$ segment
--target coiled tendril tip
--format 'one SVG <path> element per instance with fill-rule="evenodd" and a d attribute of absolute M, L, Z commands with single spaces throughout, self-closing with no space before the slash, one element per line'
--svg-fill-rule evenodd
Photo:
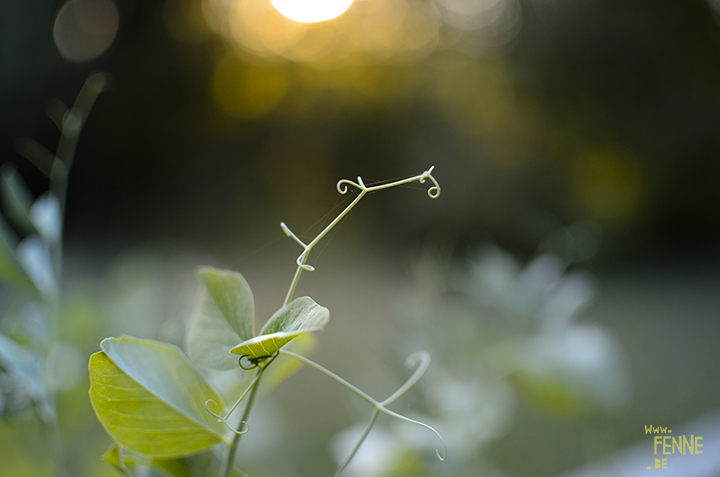
<path fill-rule="evenodd" d="M 429 169 L 418 175 L 404 179 L 399 180 L 368 187 L 364 182 L 362 177 L 358 176 L 357 183 L 347 179 L 342 179 L 336 183 L 337 191 L 342 195 L 346 194 L 351 186 L 357 188 L 360 192 L 347 207 L 308 244 L 303 243 L 296 235 L 292 233 L 284 223 L 280 223 L 281 227 L 287 236 L 292 238 L 303 247 L 303 251 L 298 258 L 296 262 L 298 266 L 294 277 L 286 296 L 285 304 L 290 302 L 294 293 L 299 278 L 302 271 L 313 271 L 315 268 L 305 263 L 311 250 L 367 193 L 415 182 L 424 183 L 429 178 L 434 185 L 428 189 L 428 196 L 434 199 L 440 196 L 440 185 L 432 175 L 435 166 L 431 166 Z"/>
<path fill-rule="evenodd" d="M 241 422 L 241 426 L 245 425 L 245 429 L 240 431 L 236 429 L 228 422 L 226 418 L 216 413 L 209 408 L 209 403 L 213 402 L 213 406 L 217 406 L 217 402 L 212 399 L 208 399 L 205 403 L 205 407 L 208 412 L 216 418 L 218 423 L 224 423 L 231 431 L 237 435 L 243 435 L 249 431 L 249 425 L 244 421 Z"/>
<path fill-rule="evenodd" d="M 424 183 L 425 179 L 429 178 L 433 182 L 434 186 L 428 189 L 428 193 L 429 197 L 435 199 L 439 197 L 441 190 L 439 184 L 436 180 L 432 175 L 432 171 L 434 170 L 434 165 L 422 174 L 419 180 L 420 183 Z"/>
<path fill-rule="evenodd" d="M 363 188 L 358 184 L 346 179 L 341 179 L 343 180 L 338 181 L 336 187 L 339 193 L 343 195 L 347 193 L 348 189 L 347 184 L 351 185 L 359 189 Z"/>

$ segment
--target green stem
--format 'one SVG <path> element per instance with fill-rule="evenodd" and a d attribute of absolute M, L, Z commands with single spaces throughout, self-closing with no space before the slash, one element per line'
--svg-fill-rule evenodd
<path fill-rule="evenodd" d="M 61 133 L 53 163 L 50 172 L 50 191 L 56 196 L 60 207 L 61 225 L 64 229 L 64 222 L 67 198 L 68 176 L 74 160 L 81 132 L 98 96 L 105 89 L 106 77 L 105 73 L 95 73 L 87 79 L 77 96 L 74 104 L 65 114 L 61 123 Z M 58 240 L 54 245 L 51 250 L 57 283 L 60 283 L 62 263 L 63 236 L 62 229 Z"/>
<path fill-rule="evenodd" d="M 376 421 L 380 411 L 377 407 L 373 411 L 370 419 L 363 433 L 353 448 L 350 454 L 336 472 L 333 477 L 339 477 L 346 468 L 350 463 L 369 434 Z"/>
<path fill-rule="evenodd" d="M 416 356 L 412 356 L 408 362 L 410 366 L 419 360 L 421 365 L 406 383 L 388 398 L 380 403 L 361 390 L 320 365 L 300 355 L 288 351 L 280 350 L 280 352 L 295 358 L 312 367 L 334 380 L 369 403 L 374 407 L 371 418 L 362 435 L 343 464 L 337 470 L 334 477 L 338 477 L 350 463 L 369 434 L 381 412 L 411 423 L 415 423 L 432 431 L 440 440 L 443 446 L 444 456 L 436 451 L 439 458 L 444 461 L 446 454 L 445 445 L 439 433 L 432 427 L 388 410 L 385 406 L 391 403 L 404 394 L 420 377 L 426 370 L 429 363 L 429 355 L 422 353 Z M 296 260 L 297 268 L 285 299 L 284 306 L 291 301 L 303 270 L 314 271 L 313 267 L 307 264 L 308 257 L 313 247 L 341 220 L 348 214 L 367 193 L 397 186 L 417 181 L 423 183 L 429 178 L 434 185 L 428 191 L 428 195 L 432 198 L 437 198 L 440 193 L 440 186 L 432 175 L 434 165 L 420 175 L 371 187 L 366 186 L 360 176 L 357 183 L 347 180 L 342 180 L 337 183 L 337 189 L 340 194 L 345 194 L 348 190 L 348 184 L 360 190 L 358 195 L 345 209 L 307 245 L 299 238 L 283 223 L 279 224 L 287 236 L 294 239 L 304 250 Z M 229 472 L 234 454 L 240 439 L 240 435 L 236 435 L 233 441 L 229 455 L 230 465 L 225 467 L 224 477 L 229 477 Z M 243 417 L 243 422 L 247 417 L 257 387 L 254 387 Z"/>
<path fill-rule="evenodd" d="M 307 268 L 306 264 L 309 254 L 312 249 L 337 223 L 348 214 L 353 207 L 358 203 L 367 192 L 366 190 L 362 190 L 358 196 L 311 242 L 305 246 L 305 250 L 299 258 L 298 261 L 298 266 L 284 303 L 286 306 L 292 299 L 292 297 L 299 281 L 302 270 Z"/>
<path fill-rule="evenodd" d="M 394 393 L 388 398 L 381 402 L 376 400 L 347 381 L 322 366 L 307 358 L 289 351 L 280 350 L 280 353 L 290 356 L 321 372 L 343 386 L 363 399 L 367 402 L 373 405 L 375 413 L 383 413 L 401 420 L 426 428 L 435 434 L 440 441 L 443 449 L 443 454 L 441 455 L 439 450 L 436 450 L 436 454 L 441 461 L 445 460 L 447 456 L 447 450 L 444 441 L 438 431 L 432 427 L 420 421 L 415 420 L 402 415 L 388 409 L 385 406 L 396 400 L 408 390 L 421 376 L 426 370 L 429 363 L 429 355 L 424 352 L 417 353 L 413 355 L 407 360 L 407 364 L 414 364 L 418 361 L 422 362 L 410 378 Z M 372 419 L 372 423 L 363 435 L 353 451 L 353 456 L 357 450 L 367 436 L 374 423 L 376 416 Z M 350 458 L 342 465 L 345 466 L 349 465 Z"/>
<path fill-rule="evenodd" d="M 231 477 L 233 472 L 233 467 L 236 454 L 242 435 L 235 433 L 234 437 L 229 450 L 224 459 L 219 476 L 222 477 Z M 258 368 L 254 382 L 255 384 L 251 391 L 240 422 L 247 422 L 255 397 L 259 388 L 260 380 L 264 368 Z"/>
<path fill-rule="evenodd" d="M 53 465 L 53 477 L 64 477 L 65 475 L 61 438 L 58 424 L 56 416 L 52 416 L 52 418 L 46 419 L 42 419 L 48 451 L 50 455 Z"/>
<path fill-rule="evenodd" d="M 347 180 L 342 180 L 338 182 L 337 189 L 340 194 L 345 194 L 348 190 L 348 184 L 360 190 L 359 195 L 311 242 L 306 245 L 296 236 L 287 227 L 284 223 L 280 224 L 286 235 L 297 241 L 304 249 L 296 262 L 298 266 L 285 299 L 285 306 L 291 301 L 303 270 L 313 271 L 314 268 L 306 264 L 310 252 L 315 245 L 343 218 L 344 218 L 367 193 L 402 185 L 417 181 L 423 184 L 427 178 L 435 185 L 428 190 L 428 195 L 432 198 L 437 198 L 440 193 L 440 188 L 432 173 L 434 165 L 426 171 L 419 175 L 408 178 L 371 187 L 367 187 L 359 176 L 357 183 Z"/>

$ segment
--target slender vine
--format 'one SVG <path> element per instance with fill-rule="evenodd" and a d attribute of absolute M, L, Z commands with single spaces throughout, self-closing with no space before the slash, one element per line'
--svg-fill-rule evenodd
<path fill-rule="evenodd" d="M 358 196 L 326 227 L 310 242 L 306 244 L 295 235 L 287 226 L 283 221 L 280 226 L 288 237 L 292 238 L 303 248 L 303 252 L 299 255 L 296 261 L 297 265 L 296 271 L 288 291 L 284 304 L 286 305 L 291 301 L 303 270 L 314 271 L 314 267 L 306 263 L 312 249 L 343 218 L 348 214 L 367 193 L 415 182 L 424 183 L 427 178 L 433 182 L 434 186 L 428 189 L 428 195 L 434 199 L 439 197 L 441 189 L 438 183 L 432 175 L 435 166 L 431 166 L 428 170 L 416 176 L 392 182 L 369 187 L 365 185 L 361 177 L 355 182 L 345 179 L 340 180 L 337 184 L 337 189 L 339 193 L 343 195 L 348 192 L 348 185 L 352 186 L 360 190 Z"/>
<path fill-rule="evenodd" d="M 365 440 L 381 412 L 404 421 L 421 426 L 433 432 L 440 440 L 443 450 L 442 456 L 437 449 L 436 453 L 441 462 L 447 458 L 447 451 L 444 441 L 438 431 L 431 426 L 424 423 L 407 417 L 390 410 L 386 407 L 404 394 L 417 382 L 427 369 L 430 363 L 430 355 L 423 351 L 414 353 L 406 361 L 407 367 L 412 367 L 419 361 L 420 365 L 406 382 L 388 398 L 383 401 L 377 401 L 358 388 L 310 359 L 289 351 L 281 350 L 281 353 L 290 356 L 319 371 L 374 406 L 369 422 L 361 436 L 346 459 L 340 466 L 333 477 L 338 477 L 350 463 Z"/>
<path fill-rule="evenodd" d="M 443 456 L 437 449 L 436 454 L 440 460 L 445 460 L 447 453 L 446 448 L 441 436 L 433 427 L 389 410 L 385 407 L 404 394 L 424 373 L 430 362 L 430 356 L 425 352 L 419 352 L 409 357 L 407 363 L 409 368 L 419 361 L 420 365 L 404 385 L 384 401 L 377 401 L 359 389 L 315 362 L 300 355 L 281 349 L 279 352 L 302 362 L 321 372 L 374 406 L 370 420 L 362 435 L 347 458 L 340 466 L 333 477 L 338 477 L 350 463 L 371 430 L 381 412 L 391 416 L 429 429 L 440 439 L 443 449 Z M 297 267 L 283 305 L 288 305 L 292 299 L 303 270 L 314 272 L 315 268 L 307 263 L 309 255 L 315 245 L 333 229 L 359 202 L 367 193 L 390 188 L 414 182 L 424 183 L 428 178 L 434 185 L 427 190 L 429 197 L 435 199 L 441 194 L 440 186 L 432 174 L 434 166 L 418 175 L 408 178 L 368 187 L 358 175 L 357 183 L 343 178 L 337 184 L 337 191 L 344 196 L 348 191 L 348 185 L 360 190 L 358 196 L 328 225 L 311 241 L 306 244 L 282 221 L 280 225 L 285 234 L 297 242 L 304 249 L 296 261 Z M 235 435 L 220 472 L 220 477 L 229 477 L 232 472 L 232 465 L 241 437 L 248 429 L 241 431 L 236 430 L 227 422 L 227 418 L 237 407 L 242 400 L 250 393 L 241 422 L 246 425 L 262 373 L 270 365 L 277 355 L 262 366 L 259 361 L 253 361 L 258 368 L 252 382 L 224 417 L 216 414 L 206 406 L 207 410 L 231 429 Z"/>

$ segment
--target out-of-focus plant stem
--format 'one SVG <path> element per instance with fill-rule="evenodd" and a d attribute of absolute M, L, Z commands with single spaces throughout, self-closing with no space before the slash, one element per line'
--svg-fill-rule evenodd
<path fill-rule="evenodd" d="M 232 477 L 234 461 L 242 435 L 242 434 L 236 432 L 228 452 L 225 456 L 223 463 L 221 467 L 219 477 Z M 251 391 L 240 422 L 242 423 L 247 421 L 257 393 L 264 368 L 258 367 L 255 385 Z"/>

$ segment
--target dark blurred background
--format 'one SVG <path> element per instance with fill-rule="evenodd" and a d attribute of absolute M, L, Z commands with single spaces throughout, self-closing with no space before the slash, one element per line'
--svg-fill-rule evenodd
<path fill-rule="evenodd" d="M 343 16 L 325 23 L 303 25 L 282 18 L 268 2 L 205 0 L 4 0 L 0 5 L 0 162 L 13 161 L 35 195 L 47 190 L 47 178 L 16 152 L 26 135 L 54 151 L 59 132 L 43 112 L 54 97 L 69 105 L 90 73 L 102 70 L 111 74 L 111 88 L 100 96 L 82 134 L 70 178 L 66 228 L 69 280 L 106 279 L 118 259 L 143 249 L 165 270 L 180 255 L 187 265 L 176 267 L 192 281 L 193 256 L 208 258 L 215 265 L 251 269 L 261 281 L 264 260 L 282 273 L 271 298 L 282 297 L 296 251 L 277 226 L 283 220 L 299 234 L 338 205 L 337 179 L 361 176 L 368 182 L 416 175 L 433 165 L 443 194 L 433 202 L 420 184 L 367 197 L 348 218 L 319 262 L 341 277 L 351 273 L 330 263 L 349 263 L 348 253 L 364 261 L 363 276 L 378 274 L 398 288 L 406 287 L 416 258 L 431 249 L 448 268 L 461 267 L 484 244 L 493 243 L 524 263 L 543 252 L 564 253 L 569 269 L 584 268 L 597 276 L 598 296 L 587 316 L 613 333 L 624 350 L 635 392 L 631 402 L 610 420 L 615 449 L 643 438 L 642 424 L 678 424 L 720 406 L 718 327 L 720 211 L 720 2 L 655 0 L 357 0 Z M 570 424 L 520 410 L 520 430 L 500 436 L 492 453 L 505 475 L 550 477 L 580 464 L 586 458 L 571 450 L 549 458 L 541 436 L 565 435 L 565 442 L 575 442 Z M 579 230 L 592 241 L 589 253 L 571 232 Z M 349 280 L 358 296 L 366 281 Z"/>
<path fill-rule="evenodd" d="M 26 134 L 51 148 L 58 134 L 42 112 L 51 97 L 70 102 L 89 73 L 100 69 L 114 75 L 114 90 L 102 97 L 84 133 L 72 175 L 68 230 L 71 237 L 105 234 L 144 238 L 193 234 L 202 229 L 210 235 L 238 235 L 244 221 L 266 219 L 274 227 L 277 215 L 326 213 L 338 177 L 394 178 L 419 173 L 433 163 L 445 189 L 442 203 L 420 204 L 426 216 L 406 212 L 412 201 L 401 194 L 368 204 L 376 233 L 397 243 L 426 236 L 428 230 L 440 230 L 460 246 L 493 236 L 512 249 L 528 253 L 552 226 L 581 219 L 595 220 L 611 238 L 616 261 L 648 252 L 676 253 L 693 249 L 712 249 L 718 238 L 720 119 L 718 103 L 720 29 L 714 2 L 541 0 L 518 3 L 499 1 L 478 1 L 475 9 L 488 25 L 475 31 L 443 21 L 443 2 L 388 2 L 367 13 L 360 10 L 369 0 L 354 6 L 371 23 L 373 13 L 391 25 L 392 32 L 358 31 L 351 14 L 315 28 L 347 28 L 355 49 L 346 57 L 286 58 L 268 49 L 258 53 L 230 34 L 218 34 L 204 21 L 199 0 L 116 2 L 119 24 L 116 37 L 102 55 L 84 62 L 65 60 L 53 41 L 53 26 L 62 2 L 2 2 L 2 161 L 14 160 L 36 192 L 44 188 L 42 177 L 12 151 L 15 138 Z M 423 26 L 435 35 L 415 49 L 402 44 L 402 35 L 412 35 Z M 415 26 L 411 12 L 432 24 Z"/>

